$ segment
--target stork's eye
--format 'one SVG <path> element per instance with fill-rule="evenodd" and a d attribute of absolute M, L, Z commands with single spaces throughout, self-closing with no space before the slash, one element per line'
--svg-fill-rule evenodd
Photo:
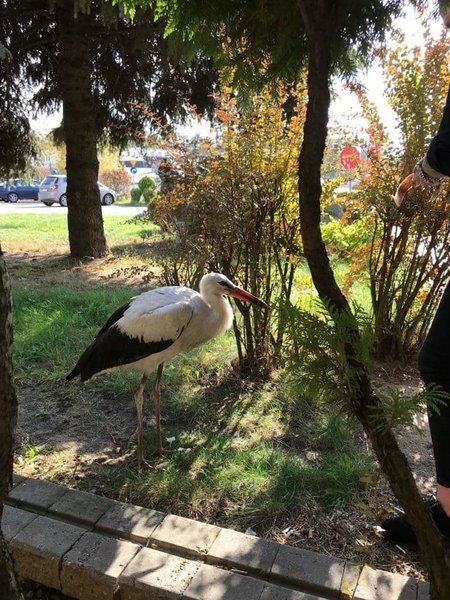
<path fill-rule="evenodd" d="M 219 281 L 218 283 L 223 287 L 226 289 L 232 289 L 232 285 L 227 281 Z"/>

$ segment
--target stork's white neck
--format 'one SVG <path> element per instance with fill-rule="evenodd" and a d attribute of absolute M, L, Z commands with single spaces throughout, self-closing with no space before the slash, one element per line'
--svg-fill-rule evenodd
<path fill-rule="evenodd" d="M 201 295 L 206 304 L 211 308 L 222 332 L 230 328 L 232 324 L 234 316 L 230 303 L 222 294 L 218 294 L 208 289 L 201 291 Z"/>

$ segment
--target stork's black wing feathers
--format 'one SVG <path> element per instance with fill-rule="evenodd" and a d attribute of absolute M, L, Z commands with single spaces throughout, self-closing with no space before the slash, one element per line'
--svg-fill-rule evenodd
<path fill-rule="evenodd" d="M 127 303 L 114 312 L 98 333 L 94 341 L 82 354 L 73 370 L 66 377 L 67 382 L 80 375 L 81 381 L 87 381 L 95 374 L 105 370 L 131 363 L 164 350 L 174 343 L 174 339 L 145 342 L 136 337 L 132 337 L 120 331 L 116 324 L 123 316 L 131 304 Z"/>
<path fill-rule="evenodd" d="M 115 325 L 98 335 L 94 342 L 84 351 L 72 372 L 65 379 L 69 381 L 79 375 L 82 381 L 87 381 L 95 374 L 112 368 L 121 366 L 132 363 L 151 355 L 162 351 L 171 346 L 175 340 L 164 340 L 144 342 L 137 338 L 130 337 L 120 331 Z"/>
<path fill-rule="evenodd" d="M 125 313 L 129 308 L 131 304 L 131 299 L 130 301 L 116 310 L 109 318 L 103 326 L 98 332 L 97 337 L 108 329 L 123 317 Z"/>

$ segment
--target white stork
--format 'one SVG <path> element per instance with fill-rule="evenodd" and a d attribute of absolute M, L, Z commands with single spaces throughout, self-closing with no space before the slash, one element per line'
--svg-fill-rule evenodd
<path fill-rule="evenodd" d="M 144 389 L 150 372 L 157 371 L 152 391 L 154 397 L 157 440 L 156 456 L 162 454 L 160 414 L 160 383 L 164 363 L 178 354 L 195 348 L 230 328 L 233 320 L 233 312 L 226 296 L 231 296 L 263 308 L 266 304 L 250 293 L 238 287 L 222 274 L 209 273 L 200 280 L 200 293 L 186 287 L 170 286 L 153 289 L 131 299 L 129 303 L 115 311 L 98 333 L 94 341 L 83 353 L 71 373 L 66 378 L 67 382 L 78 376 L 84 382 L 96 374 L 118 368 L 138 369 L 144 373 L 134 397 L 137 411 L 137 454 L 139 468 L 150 465 L 143 458 L 143 430 L 142 426 Z"/>

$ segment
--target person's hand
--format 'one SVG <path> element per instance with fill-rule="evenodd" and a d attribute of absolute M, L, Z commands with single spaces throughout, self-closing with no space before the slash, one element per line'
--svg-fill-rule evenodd
<path fill-rule="evenodd" d="M 414 187 L 420 184 L 419 183 L 416 176 L 414 172 L 403 179 L 397 188 L 394 198 L 395 203 L 399 208 L 408 191 Z"/>
<path fill-rule="evenodd" d="M 440 184 L 442 178 L 432 178 L 426 174 L 422 167 L 422 158 L 415 166 L 413 172 L 403 179 L 399 185 L 394 196 L 394 201 L 399 208 L 405 196 L 412 188 L 420 186 L 435 186 Z"/>

